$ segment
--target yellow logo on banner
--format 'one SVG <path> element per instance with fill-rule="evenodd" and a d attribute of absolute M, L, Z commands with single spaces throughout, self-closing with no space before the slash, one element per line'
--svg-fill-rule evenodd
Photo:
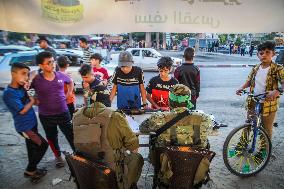
<path fill-rule="evenodd" d="M 54 22 L 63 23 L 73 23 L 82 20 L 83 16 L 84 7 L 83 6 L 80 2 L 79 0 L 41 0 L 41 8 L 43 12 L 43 17 Z"/>

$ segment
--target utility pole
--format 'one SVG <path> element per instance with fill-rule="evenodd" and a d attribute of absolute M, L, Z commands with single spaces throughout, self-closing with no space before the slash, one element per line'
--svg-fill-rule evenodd
<path fill-rule="evenodd" d="M 151 48 L 152 45 L 151 40 L 151 32 L 146 32 L 145 40 L 146 42 L 145 47 L 147 48 Z"/>

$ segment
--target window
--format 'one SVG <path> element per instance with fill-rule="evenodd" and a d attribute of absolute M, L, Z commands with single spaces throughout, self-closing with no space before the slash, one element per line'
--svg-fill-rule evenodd
<path fill-rule="evenodd" d="M 145 57 L 153 57 L 153 55 L 151 51 L 147 50 L 142 50 L 142 55 Z"/>
<path fill-rule="evenodd" d="M 19 63 L 24 63 L 28 66 L 33 66 L 37 65 L 35 63 L 35 55 L 27 55 L 29 56 L 24 56 L 14 57 L 12 58 L 10 64 Z"/>
<path fill-rule="evenodd" d="M 132 50 L 131 52 L 133 56 L 140 56 L 140 50 Z"/>
<path fill-rule="evenodd" d="M 2 56 L 6 53 L 14 53 L 20 51 L 17 49 L 0 49 L 0 56 Z"/>

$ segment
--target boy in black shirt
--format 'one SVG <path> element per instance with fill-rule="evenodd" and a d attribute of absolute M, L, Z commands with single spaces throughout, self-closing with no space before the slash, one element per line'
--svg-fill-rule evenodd
<path fill-rule="evenodd" d="M 84 98 L 85 106 L 90 106 L 97 98 L 104 99 L 99 101 L 104 104 L 107 107 L 111 107 L 111 102 L 109 98 L 109 91 L 105 85 L 97 78 L 94 76 L 91 65 L 89 64 L 83 64 L 80 69 L 79 72 L 83 80 L 82 84 L 84 91 Z"/>
<path fill-rule="evenodd" d="M 152 78 L 149 82 L 146 88 L 148 101 L 152 104 L 152 108 L 154 109 L 158 109 L 169 110 L 169 95 L 170 87 L 171 89 L 174 85 L 178 84 L 178 81 L 174 78 L 169 75 L 173 62 L 171 58 L 169 57 L 163 57 L 161 58 L 160 58 L 157 64 L 159 72 L 159 75 Z"/>
<path fill-rule="evenodd" d="M 184 53 L 185 63 L 184 63 L 176 69 L 174 74 L 175 78 L 179 81 L 180 84 L 183 84 L 187 86 L 191 91 L 191 102 L 194 106 L 193 110 L 194 109 L 196 109 L 196 103 L 198 96 L 199 98 L 200 86 L 200 71 L 198 67 L 193 63 L 194 54 L 194 49 L 190 47 L 189 47 L 185 49 Z"/>
<path fill-rule="evenodd" d="M 110 100 L 112 101 L 117 92 L 117 109 L 141 109 L 141 98 L 142 100 L 144 109 L 147 106 L 146 101 L 147 101 L 146 96 L 146 92 L 144 86 L 144 78 L 142 69 L 139 67 L 133 66 L 134 61 L 132 56 L 130 52 L 125 51 L 120 53 L 119 58 L 118 66 L 115 71 L 113 75 L 112 81 L 114 84 L 110 96 Z"/>

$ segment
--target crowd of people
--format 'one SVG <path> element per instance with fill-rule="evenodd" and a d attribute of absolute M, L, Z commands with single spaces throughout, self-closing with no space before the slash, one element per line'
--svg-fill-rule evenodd
<path fill-rule="evenodd" d="M 86 39 L 80 38 L 79 42 L 84 52 L 84 63 L 78 70 L 82 78 L 82 84 L 84 92 L 84 107 L 76 112 L 75 108 L 76 98 L 74 91 L 74 84 L 71 77 L 66 72 L 70 62 L 66 56 L 57 57 L 49 47 L 46 39 L 42 38 L 38 41 L 45 51 L 41 52 L 35 57 L 39 70 L 33 77 L 29 77 L 30 68 L 23 63 L 16 63 L 11 65 L 11 73 L 12 77 L 11 84 L 5 89 L 3 97 L 5 103 L 13 116 L 16 131 L 25 138 L 28 154 L 28 165 L 24 173 L 26 177 L 39 179 L 45 175 L 47 171 L 37 167 L 49 146 L 53 152 L 56 162 L 56 167 L 63 167 L 65 163 L 61 155 L 61 151 L 58 139 L 58 133 L 57 126 L 61 130 L 73 151 L 83 151 L 89 154 L 97 155 L 109 162 L 108 166 L 115 170 L 119 188 L 135 188 L 141 173 L 143 164 L 143 158 L 138 152 L 139 142 L 137 137 L 130 127 L 124 115 L 122 110 L 133 109 L 154 109 L 164 111 L 170 111 L 172 107 L 177 107 L 177 103 L 191 110 L 196 109 L 200 90 L 200 70 L 194 63 L 195 50 L 189 46 L 184 52 L 184 63 L 175 70 L 173 78 L 170 73 L 174 64 L 170 57 L 161 57 L 157 64 L 159 75 L 152 77 L 145 88 L 143 70 L 135 65 L 131 53 L 124 51 L 120 53 L 117 67 L 112 77 L 109 76 L 107 70 L 100 65 L 102 58 L 100 54 L 93 54 L 87 44 Z M 245 88 L 250 87 L 250 91 L 255 93 L 268 92 L 266 104 L 263 115 L 266 119 L 264 126 L 272 138 L 272 126 L 279 101 L 275 98 L 279 96 L 278 82 L 284 84 L 284 72 L 283 67 L 272 62 L 275 46 L 270 42 L 266 42 L 258 47 L 258 55 L 261 63 L 253 69 L 247 81 L 237 92 L 238 95 Z M 38 105 L 38 116 L 45 133 L 46 139 L 39 134 L 37 118 L 32 105 Z M 117 162 L 123 157 L 128 160 L 124 162 L 128 167 L 128 173 L 125 173 L 122 165 Z M 111 108 L 115 95 L 117 99 L 117 111 Z M 113 84 L 110 92 L 107 86 L 110 80 Z M 122 155 L 127 149 L 132 152 L 126 156 Z M 177 93 L 180 89 L 187 93 Z"/>

